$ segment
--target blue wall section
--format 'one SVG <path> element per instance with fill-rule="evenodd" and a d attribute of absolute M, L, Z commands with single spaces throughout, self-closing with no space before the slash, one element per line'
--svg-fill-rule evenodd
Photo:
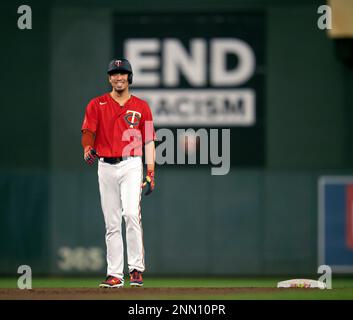
<path fill-rule="evenodd" d="M 348 247 L 346 243 L 346 228 L 347 220 L 346 215 L 347 210 L 351 210 L 351 208 L 347 208 L 347 184 L 328 184 L 324 188 L 324 219 L 325 223 L 323 232 L 325 233 L 325 264 L 349 268 L 353 271 L 353 250 Z"/>

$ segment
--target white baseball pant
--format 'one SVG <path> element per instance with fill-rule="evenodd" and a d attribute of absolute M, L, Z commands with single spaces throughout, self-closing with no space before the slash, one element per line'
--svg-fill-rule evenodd
<path fill-rule="evenodd" d="M 142 272 L 145 270 L 144 257 L 143 234 L 141 219 L 140 202 L 141 198 L 143 170 L 142 161 L 141 157 L 128 157 L 127 159 L 113 165 L 102 161 L 98 161 L 98 176 L 101 204 L 105 222 L 106 232 L 107 262 L 107 275 L 111 275 L 123 279 L 124 275 L 123 271 L 124 265 L 124 249 L 122 235 L 122 217 L 124 217 L 126 228 L 126 235 L 128 266 L 130 272 L 134 269 Z"/>

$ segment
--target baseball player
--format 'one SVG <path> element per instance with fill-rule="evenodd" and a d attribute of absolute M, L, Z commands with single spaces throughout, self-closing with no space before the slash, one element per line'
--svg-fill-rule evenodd
<path fill-rule="evenodd" d="M 110 288 L 124 287 L 124 275 L 123 271 L 124 263 L 124 250 L 121 229 L 122 217 L 124 217 L 126 228 L 127 255 L 131 286 L 143 286 L 142 274 L 145 269 L 143 237 L 140 204 L 142 188 L 147 187 L 146 195 L 150 194 L 154 188 L 155 147 L 154 143 L 155 135 L 151 111 L 147 102 L 129 93 L 129 87 L 133 79 L 133 73 L 129 61 L 125 59 L 114 59 L 108 64 L 108 79 L 112 88 L 110 92 L 91 100 L 87 106 L 81 130 L 82 134 L 82 144 L 84 151 L 84 160 L 91 165 L 98 159 L 98 178 L 102 210 L 104 217 L 106 230 L 107 264 L 107 278 L 98 286 Z M 143 147 L 145 152 L 145 161 L 147 165 L 147 174 L 143 182 L 143 167 L 142 163 Z"/>

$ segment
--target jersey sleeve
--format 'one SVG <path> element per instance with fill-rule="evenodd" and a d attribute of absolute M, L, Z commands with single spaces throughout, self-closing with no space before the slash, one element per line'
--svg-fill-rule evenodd
<path fill-rule="evenodd" d="M 146 104 L 144 112 L 144 116 L 142 120 L 141 131 L 142 139 L 144 144 L 148 143 L 148 142 L 156 140 L 156 135 L 153 122 L 153 118 L 151 110 L 147 103 Z"/>
<path fill-rule="evenodd" d="M 85 130 L 86 129 L 94 133 L 96 132 L 98 120 L 97 111 L 95 104 L 95 100 L 91 100 L 88 105 L 87 105 L 83 122 L 81 129 L 81 131 Z"/>

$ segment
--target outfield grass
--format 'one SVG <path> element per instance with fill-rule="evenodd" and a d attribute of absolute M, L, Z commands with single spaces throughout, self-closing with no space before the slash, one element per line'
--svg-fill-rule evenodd
<path fill-rule="evenodd" d="M 154 277 L 152 278 L 144 277 L 144 287 L 155 288 L 160 287 L 164 288 L 169 287 L 238 287 L 242 288 L 247 287 L 270 288 L 276 288 L 279 281 L 287 280 L 287 278 L 222 278 L 213 277 L 203 278 L 181 278 L 183 277 L 158 278 Z M 101 278 L 75 278 L 67 277 L 63 278 L 55 277 L 37 278 L 33 277 L 32 284 L 32 288 L 96 288 L 103 279 Z M 333 278 L 332 283 L 333 289 L 349 288 L 353 290 L 353 277 L 349 278 Z M 17 278 L 0 278 L 0 288 L 17 288 Z M 125 278 L 125 285 L 128 286 L 128 278 Z"/>
<path fill-rule="evenodd" d="M 161 288 L 172 287 L 271 287 L 276 287 L 278 281 L 284 280 L 283 279 L 267 278 L 190 278 L 152 278 L 144 277 L 144 287 L 154 288 L 163 287 Z M 32 281 L 32 288 L 96 288 L 103 279 L 101 278 L 42 278 L 36 278 L 34 277 Z M 17 279 L 13 278 L 0 278 L 0 288 L 17 288 Z M 129 279 L 125 277 L 125 285 L 129 287 Z M 353 288 L 353 277 L 349 285 Z"/>
<path fill-rule="evenodd" d="M 353 300 L 353 277 L 348 278 L 333 278 L 332 284 L 333 289 L 329 290 L 311 289 L 304 289 L 272 290 L 268 292 L 241 292 L 234 294 L 225 294 L 214 296 L 207 296 L 194 294 L 174 295 L 173 299 L 191 300 L 194 299 L 218 299 L 222 300 L 233 299 L 311 299 L 348 299 Z M 279 281 L 286 280 L 289 278 L 215 278 L 211 277 L 207 278 L 152 278 L 144 277 L 144 288 L 181 288 L 188 288 L 197 287 L 210 288 L 214 287 L 221 288 L 276 288 Z M 40 288 L 96 288 L 102 280 L 101 278 L 37 278 L 33 277 L 32 284 L 33 289 Z M 0 288 L 17 288 L 17 278 L 0 278 Z M 163 296 L 155 295 L 150 299 L 167 299 Z M 129 287 L 129 282 L 126 277 L 125 287 Z"/>

